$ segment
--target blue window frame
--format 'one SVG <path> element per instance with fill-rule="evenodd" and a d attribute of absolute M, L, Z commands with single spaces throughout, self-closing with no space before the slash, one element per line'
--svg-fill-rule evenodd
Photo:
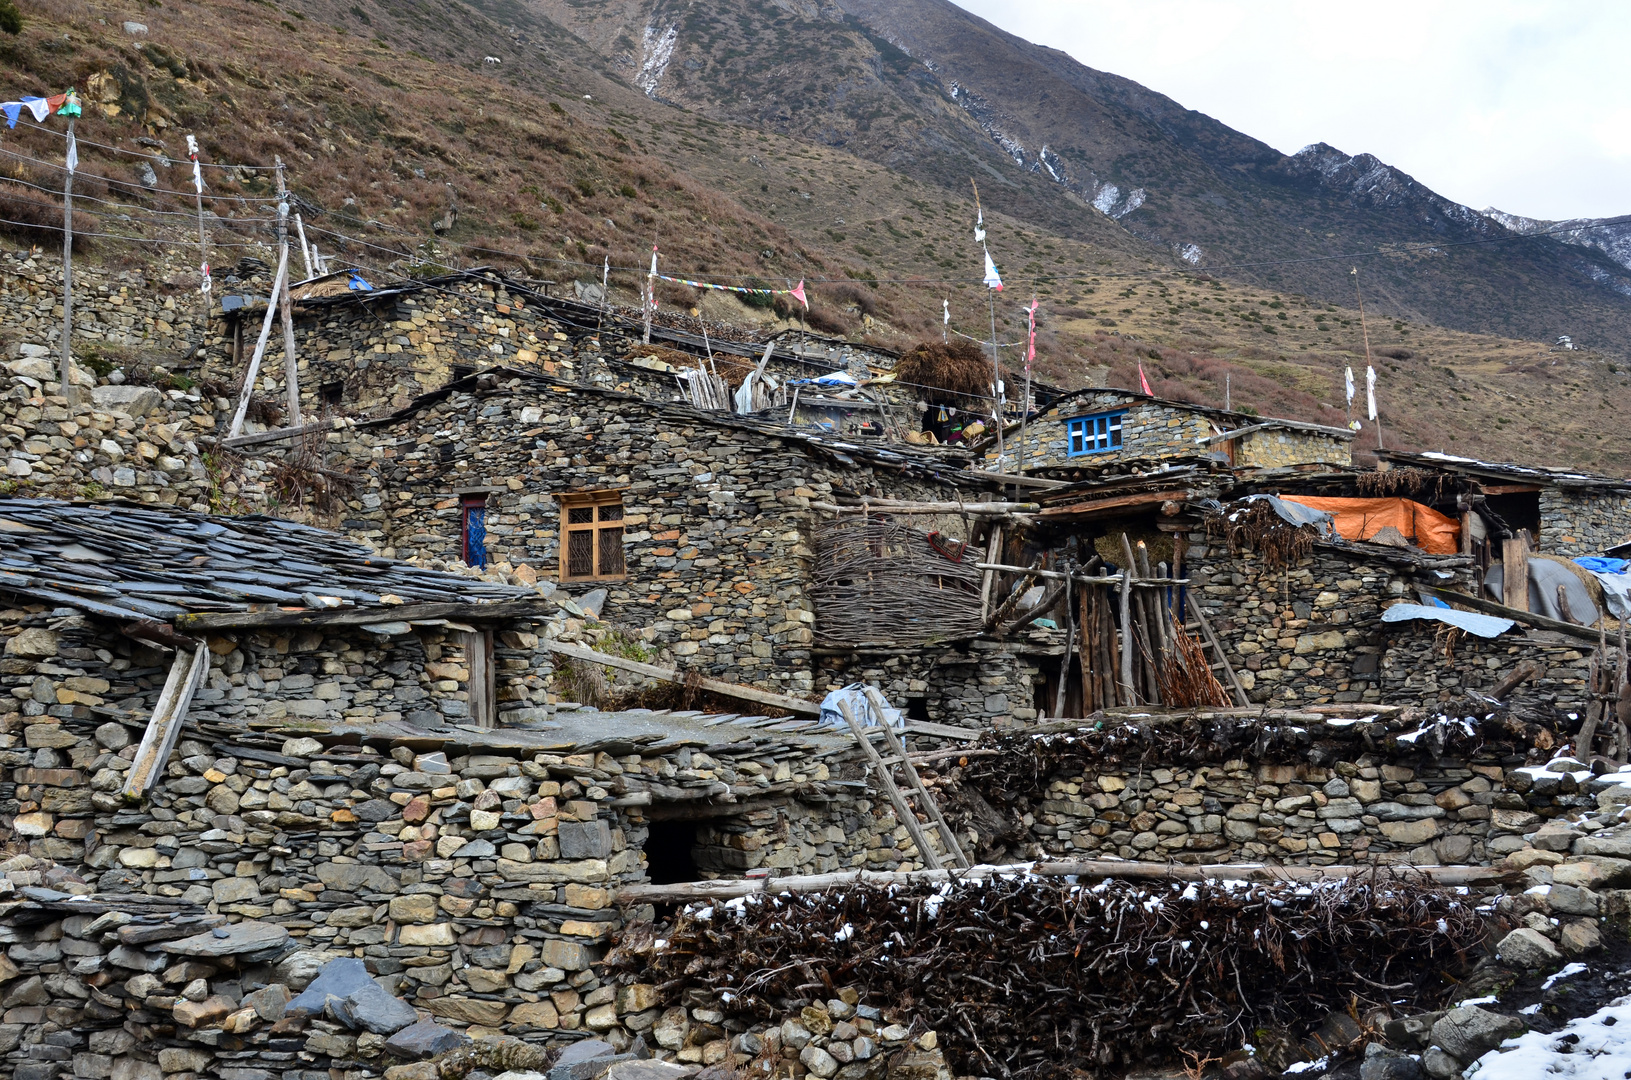
<path fill-rule="evenodd" d="M 469 494 L 461 496 L 462 526 L 462 558 L 469 566 L 484 569 L 488 561 L 486 546 L 486 519 L 487 494 Z"/>
<path fill-rule="evenodd" d="M 1125 411 L 1077 417 L 1067 421 L 1067 454 L 1072 457 L 1118 449 L 1123 446 L 1123 419 Z"/>

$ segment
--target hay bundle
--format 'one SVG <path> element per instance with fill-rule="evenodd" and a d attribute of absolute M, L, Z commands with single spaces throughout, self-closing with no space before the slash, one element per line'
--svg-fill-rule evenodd
<path fill-rule="evenodd" d="M 930 403 L 968 409 L 978 408 L 977 400 L 992 398 L 992 362 L 989 354 L 974 343 L 962 340 L 944 343 L 924 342 L 902 356 L 894 368 L 898 379 L 921 390 L 923 398 Z M 1005 371 L 1003 377 L 1011 382 L 1011 378 Z"/>

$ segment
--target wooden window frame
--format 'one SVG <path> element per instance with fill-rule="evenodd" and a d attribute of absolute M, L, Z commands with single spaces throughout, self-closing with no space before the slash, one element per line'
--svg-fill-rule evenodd
<path fill-rule="evenodd" d="M 622 580 L 627 578 L 626 554 L 623 547 L 624 521 L 623 489 L 602 489 L 598 490 L 557 493 L 556 498 L 560 508 L 559 541 L 559 580 L 563 582 L 580 582 Z M 588 574 L 571 573 L 571 556 L 572 536 L 586 533 L 591 537 L 589 550 L 593 572 Z M 608 552 L 604 533 L 616 532 L 617 538 L 617 556 L 615 568 L 609 569 L 602 563 Z M 590 521 L 573 522 L 573 511 L 590 511 Z"/>
<path fill-rule="evenodd" d="M 1115 451 L 1124 448 L 1124 418 L 1126 410 L 1113 411 L 1071 418 L 1066 421 L 1067 433 L 1067 456 L 1074 457 Z"/>
<path fill-rule="evenodd" d="M 482 570 L 491 560 L 487 547 L 486 515 L 490 508 L 488 494 L 484 492 L 460 494 L 460 507 L 459 521 L 460 525 L 460 557 L 466 564 Z M 481 557 L 479 562 L 473 562 L 470 541 L 470 528 L 473 512 L 479 512 L 481 516 Z"/>

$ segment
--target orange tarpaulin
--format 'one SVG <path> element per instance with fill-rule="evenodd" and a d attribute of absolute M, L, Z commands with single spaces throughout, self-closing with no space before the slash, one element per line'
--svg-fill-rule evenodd
<path fill-rule="evenodd" d="M 1281 496 L 1284 500 L 1331 513 L 1336 531 L 1343 538 L 1356 541 L 1369 539 L 1386 526 L 1392 526 L 1408 540 L 1426 552 L 1434 554 L 1459 554 L 1459 522 L 1418 503 L 1404 498 L 1334 498 Z"/>

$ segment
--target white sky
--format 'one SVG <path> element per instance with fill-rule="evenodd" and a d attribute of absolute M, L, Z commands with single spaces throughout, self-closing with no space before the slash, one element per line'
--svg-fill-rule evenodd
<path fill-rule="evenodd" d="M 1016 35 L 1062 49 L 1087 66 L 1125 76 L 1288 153 L 1322 140 L 1349 154 L 1371 153 L 1455 201 L 1544 219 L 1631 214 L 1631 79 L 1620 65 L 1631 46 L 1631 4 L 1620 0 L 1407 0 L 1373 0 L 1365 4 L 1272 0 L 955 0 L 960 6 Z"/>

